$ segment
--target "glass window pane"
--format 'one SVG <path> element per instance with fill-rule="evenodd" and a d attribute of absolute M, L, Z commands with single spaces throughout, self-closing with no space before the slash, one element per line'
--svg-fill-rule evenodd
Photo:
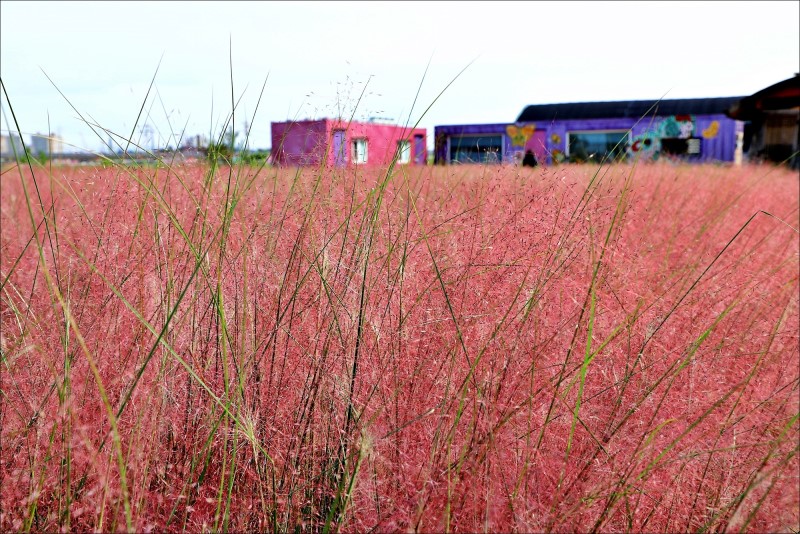
<path fill-rule="evenodd" d="M 409 141 L 399 141 L 398 144 L 398 149 L 399 153 L 398 158 L 398 163 L 406 164 L 410 161 L 411 147 Z"/>
<path fill-rule="evenodd" d="M 354 139 L 352 144 L 353 150 L 353 162 L 357 164 L 366 163 L 368 156 L 368 149 L 367 140 L 362 138 L 363 139 Z"/>
<path fill-rule="evenodd" d="M 606 131 L 604 132 L 568 132 L 569 146 L 569 157 L 571 161 L 579 162 L 586 161 L 599 161 L 604 158 L 611 159 L 621 159 L 625 156 L 628 139 L 628 131 Z"/>
<path fill-rule="evenodd" d="M 470 135 L 466 136 L 452 136 L 450 139 L 450 161 L 462 163 L 497 163 L 502 161 L 503 145 L 503 139 L 501 135 L 492 136 Z"/>

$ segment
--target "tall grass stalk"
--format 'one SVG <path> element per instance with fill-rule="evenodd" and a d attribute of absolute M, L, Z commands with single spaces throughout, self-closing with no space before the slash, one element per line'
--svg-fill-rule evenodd
<path fill-rule="evenodd" d="M 249 166 L 225 155 L 192 165 L 170 156 L 149 167 L 108 157 L 105 169 L 30 164 L 0 173 L 0 309 L 2 358 L 0 468 L 3 478 L 0 529 L 21 531 L 80 530 L 348 531 L 353 530 L 516 531 L 785 530 L 797 527 L 798 409 L 798 204 L 795 176 L 781 169 L 608 162 L 527 169 L 501 165 L 420 167 L 393 162 L 383 168 Z M 126 153 L 142 143 L 79 115 L 88 127 Z M 135 121 L 146 121 L 163 106 L 154 76 Z M 220 143 L 240 112 L 230 61 L 230 107 L 215 138 Z M 410 109 L 418 107 L 421 83 Z"/>

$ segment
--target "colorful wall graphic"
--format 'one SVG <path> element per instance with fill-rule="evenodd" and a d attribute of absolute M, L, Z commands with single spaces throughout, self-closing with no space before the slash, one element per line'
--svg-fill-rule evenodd
<path fill-rule="evenodd" d="M 529 139 L 533 134 L 535 130 L 535 125 L 529 125 L 521 127 L 510 125 L 505 130 L 511 141 L 511 145 L 514 146 L 524 147 Z"/>
<path fill-rule="evenodd" d="M 708 127 L 702 131 L 702 135 L 704 139 L 712 139 L 716 137 L 719 132 L 720 123 L 716 119 L 710 123 Z"/>
<path fill-rule="evenodd" d="M 540 164 L 551 165 L 576 159 L 570 144 L 581 135 L 588 136 L 605 133 L 611 137 L 625 135 L 624 146 L 614 147 L 614 158 L 637 160 L 656 160 L 668 157 L 692 162 L 709 161 L 733 162 L 737 148 L 737 137 L 743 131 L 744 123 L 731 119 L 720 113 L 674 113 L 646 117 L 574 118 L 545 120 L 526 122 L 435 126 L 436 163 L 451 164 L 458 158 L 454 156 L 453 147 L 471 143 L 481 143 L 491 139 L 496 146 L 497 163 L 517 164 L 526 150 L 532 150 Z"/>
<path fill-rule="evenodd" d="M 635 157 L 641 159 L 651 159 L 656 160 L 660 157 L 662 149 L 661 139 L 666 138 L 689 139 L 695 136 L 696 122 L 692 115 L 673 115 L 665 118 L 644 132 L 632 138 L 627 150 L 628 157 Z"/>
<path fill-rule="evenodd" d="M 552 159 L 554 163 L 562 163 L 565 159 L 565 155 L 563 151 L 562 138 L 558 133 L 552 133 L 549 138 L 550 142 L 550 152 L 552 155 Z"/>

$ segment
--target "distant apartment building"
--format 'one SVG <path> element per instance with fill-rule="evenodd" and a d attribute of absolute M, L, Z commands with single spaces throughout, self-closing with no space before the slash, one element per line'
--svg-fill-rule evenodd
<path fill-rule="evenodd" d="M 6 159 L 15 157 L 15 153 L 19 155 L 23 154 L 23 146 L 22 141 L 19 135 L 15 133 L 8 134 L 0 134 L 0 157 Z"/>
<path fill-rule="evenodd" d="M 30 148 L 32 153 L 37 155 L 40 154 L 60 154 L 64 152 L 64 146 L 63 140 L 60 136 L 51 133 L 49 136 L 38 133 L 31 136 L 31 144 Z"/>

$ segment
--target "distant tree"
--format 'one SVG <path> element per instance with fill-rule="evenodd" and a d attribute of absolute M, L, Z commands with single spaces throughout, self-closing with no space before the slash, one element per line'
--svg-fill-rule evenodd
<path fill-rule="evenodd" d="M 267 162 L 271 151 L 265 150 L 249 150 L 247 151 L 243 151 L 240 155 L 240 161 L 245 164 L 250 165 L 259 165 L 263 164 Z"/>
<path fill-rule="evenodd" d="M 225 163 L 230 164 L 232 163 L 234 153 L 236 144 L 236 138 L 238 137 L 239 133 L 229 128 L 216 142 L 209 142 L 209 145 L 207 149 L 207 158 L 213 163 L 218 163 L 221 158 Z"/>

